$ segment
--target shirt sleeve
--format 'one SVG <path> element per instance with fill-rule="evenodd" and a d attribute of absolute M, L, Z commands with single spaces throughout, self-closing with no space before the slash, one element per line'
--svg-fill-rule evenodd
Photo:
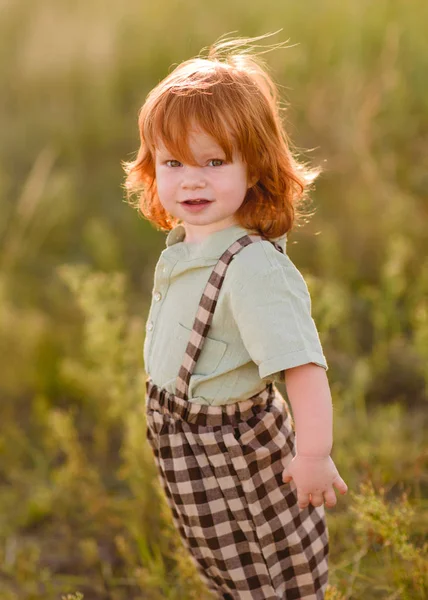
<path fill-rule="evenodd" d="M 308 288 L 302 275 L 290 259 L 287 265 L 272 266 L 264 272 L 253 276 L 243 286 L 238 286 L 231 291 L 231 310 L 244 344 L 251 358 L 257 364 L 261 379 L 285 379 L 282 370 L 313 362 L 328 371 L 328 366 L 324 356 L 318 332 L 311 314 L 311 300 Z"/>

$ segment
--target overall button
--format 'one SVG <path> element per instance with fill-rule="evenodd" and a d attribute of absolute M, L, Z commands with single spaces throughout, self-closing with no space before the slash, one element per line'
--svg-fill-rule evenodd
<path fill-rule="evenodd" d="M 151 321 L 150 320 L 147 324 L 146 329 L 147 327 L 147 330 L 151 331 L 153 328 L 153 322 Z"/>
<path fill-rule="evenodd" d="M 154 299 L 157 301 L 159 301 L 162 297 L 161 293 L 157 291 L 157 292 L 154 293 Z"/>

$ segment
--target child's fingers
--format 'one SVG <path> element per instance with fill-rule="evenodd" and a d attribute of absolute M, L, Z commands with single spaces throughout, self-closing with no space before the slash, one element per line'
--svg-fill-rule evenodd
<path fill-rule="evenodd" d="M 284 483 L 288 483 L 292 480 L 292 476 L 289 474 L 288 473 L 286 469 L 285 469 L 282 474 L 282 480 Z"/>
<path fill-rule="evenodd" d="M 330 508 L 335 506 L 337 502 L 337 499 L 334 491 L 333 488 L 329 488 L 324 494 L 325 504 L 327 508 Z"/>
<path fill-rule="evenodd" d="M 348 486 L 347 485 L 342 478 L 338 475 L 333 481 L 333 484 L 338 490 L 341 494 L 345 494 L 348 490 Z"/>
<path fill-rule="evenodd" d="M 324 501 L 322 493 L 312 493 L 311 496 L 311 502 L 313 506 L 317 507 L 322 506 Z"/>
<path fill-rule="evenodd" d="M 309 504 L 309 494 L 297 491 L 298 500 L 298 504 L 300 508 L 306 508 Z"/>

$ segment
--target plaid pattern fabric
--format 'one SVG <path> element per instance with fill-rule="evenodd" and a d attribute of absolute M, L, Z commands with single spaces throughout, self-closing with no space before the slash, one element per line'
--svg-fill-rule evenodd
<path fill-rule="evenodd" d="M 202 579 L 216 597 L 231 600 L 323 600 L 328 578 L 328 533 L 323 506 L 299 509 L 294 482 L 282 483 L 282 472 L 295 454 L 295 436 L 290 412 L 284 399 L 272 382 L 260 393 L 236 403 L 222 406 L 207 406 L 188 401 L 188 385 L 211 323 L 221 286 L 233 256 L 249 244 L 261 239 L 255 235 L 246 235 L 232 244 L 220 258 L 213 270 L 202 296 L 183 362 L 178 374 L 176 394 L 172 394 L 154 384 L 149 376 L 146 383 L 147 440 L 152 448 L 160 482 L 171 510 L 173 521 Z M 282 247 L 272 242 L 280 252 Z"/>

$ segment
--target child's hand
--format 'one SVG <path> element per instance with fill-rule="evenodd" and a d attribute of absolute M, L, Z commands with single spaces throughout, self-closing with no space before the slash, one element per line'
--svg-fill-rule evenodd
<path fill-rule="evenodd" d="M 333 461 L 330 456 L 312 457 L 297 454 L 283 471 L 282 478 L 285 484 L 293 479 L 295 484 L 298 498 L 298 504 L 300 508 L 306 508 L 310 502 L 315 506 L 320 506 L 325 502 L 327 508 L 335 507 L 337 501 L 333 486 L 335 486 L 341 494 L 346 494 L 348 488 L 346 484 L 339 474 L 337 469 Z"/>

